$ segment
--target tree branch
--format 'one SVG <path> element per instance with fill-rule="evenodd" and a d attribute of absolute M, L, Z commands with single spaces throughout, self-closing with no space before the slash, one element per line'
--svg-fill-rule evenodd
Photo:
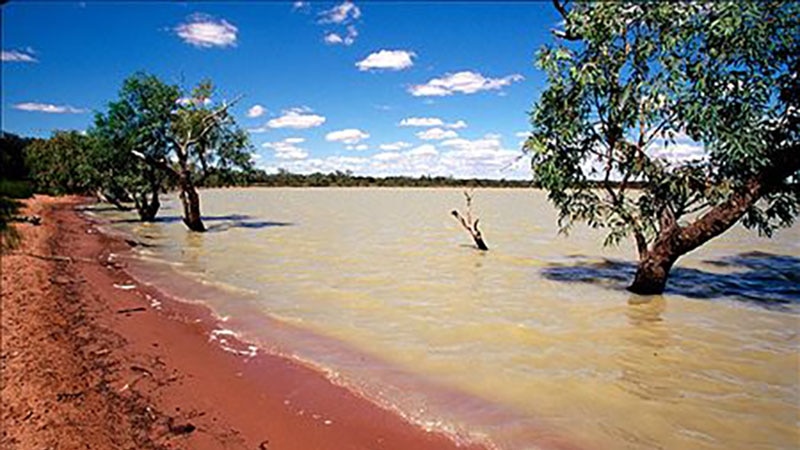
<path fill-rule="evenodd" d="M 162 158 L 161 159 L 157 159 L 151 156 L 135 150 L 132 150 L 131 153 L 136 156 L 143 160 L 147 164 L 158 169 L 160 169 L 173 176 L 179 177 L 179 173 L 172 167 Z"/>
<path fill-rule="evenodd" d="M 566 6 L 569 0 L 564 0 L 564 2 L 557 0 L 551 0 L 555 8 L 562 17 L 565 23 L 565 28 L 568 21 L 568 11 L 566 10 Z M 556 29 L 551 29 L 551 32 L 558 38 L 559 38 L 571 41 L 576 41 L 581 39 L 581 37 L 565 31 Z"/>

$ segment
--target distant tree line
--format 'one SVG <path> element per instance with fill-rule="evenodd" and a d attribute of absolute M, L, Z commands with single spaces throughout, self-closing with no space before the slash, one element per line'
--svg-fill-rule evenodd
<path fill-rule="evenodd" d="M 275 187 L 481 187 L 504 188 L 530 188 L 532 185 L 530 180 L 500 180 L 473 178 L 456 178 L 452 177 L 423 175 L 418 177 L 402 176 L 391 176 L 381 177 L 354 175 L 349 171 L 337 171 L 326 173 L 296 174 L 280 168 L 277 173 L 269 174 L 262 170 L 257 169 L 241 173 L 246 182 L 240 185 Z"/>

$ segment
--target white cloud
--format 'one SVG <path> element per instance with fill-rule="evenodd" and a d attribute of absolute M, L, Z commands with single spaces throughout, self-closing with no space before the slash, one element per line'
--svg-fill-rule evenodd
<path fill-rule="evenodd" d="M 252 118 L 256 118 L 262 116 L 266 111 L 266 110 L 262 105 L 256 104 L 249 109 L 247 113 L 247 117 Z"/>
<path fill-rule="evenodd" d="M 342 129 L 344 130 L 339 130 L 328 133 L 325 137 L 326 140 L 332 142 L 340 142 L 351 145 L 359 143 L 361 140 L 369 138 L 370 135 L 358 129 Z"/>
<path fill-rule="evenodd" d="M 434 176 L 453 176 L 459 178 L 485 178 L 530 179 L 530 171 L 528 163 L 520 151 L 505 149 L 499 137 L 490 134 L 475 140 L 459 138 L 442 141 L 438 146 L 427 143 L 408 150 L 381 148 L 381 152 L 368 156 L 349 157 L 335 156 L 324 158 L 311 158 L 303 160 L 286 160 L 279 166 L 295 173 L 350 171 L 357 175 L 384 176 L 402 175 L 411 176 L 429 175 Z M 277 167 L 263 167 L 269 171 L 277 171 Z M 411 146 L 402 145 L 403 149 Z"/>
<path fill-rule="evenodd" d="M 468 169 L 473 172 L 483 171 L 498 174 L 518 166 L 517 169 L 523 169 L 523 173 L 527 173 L 528 169 L 524 165 L 521 157 L 522 153 L 518 150 L 505 149 L 498 135 L 488 134 L 482 138 L 474 140 L 460 139 L 445 140 L 439 144 L 450 150 L 441 156 L 446 165 Z"/>
<path fill-rule="evenodd" d="M 417 147 L 407 152 L 406 154 L 411 157 L 428 157 L 437 156 L 439 153 L 434 145 L 428 144 L 424 144 Z"/>
<path fill-rule="evenodd" d="M 467 124 L 463 120 L 459 120 L 453 123 L 445 123 L 442 119 L 434 117 L 410 117 L 408 118 L 402 119 L 398 126 L 409 127 L 444 127 L 454 129 L 466 128 Z"/>
<path fill-rule="evenodd" d="M 34 57 L 34 53 L 32 49 L 29 48 L 24 50 L 14 50 L 6 51 L 4 50 L 0 53 L 1 57 L 0 59 L 4 62 L 21 62 L 34 63 L 39 61 Z"/>
<path fill-rule="evenodd" d="M 324 42 L 330 45 L 342 44 L 343 45 L 348 46 L 352 45 L 355 41 L 356 37 L 358 36 L 358 32 L 355 26 L 350 25 L 346 29 L 346 33 L 343 38 L 339 33 L 333 32 L 328 32 L 324 37 Z"/>
<path fill-rule="evenodd" d="M 515 135 L 516 137 L 521 138 L 528 138 L 531 134 L 531 133 L 526 131 L 522 131 L 520 132 L 516 132 Z"/>
<path fill-rule="evenodd" d="M 308 158 L 308 152 L 304 149 L 301 148 L 296 145 L 305 141 L 301 138 L 287 138 L 283 140 L 275 142 L 269 142 L 262 144 L 262 147 L 274 150 L 276 158 L 287 160 L 300 160 Z"/>
<path fill-rule="evenodd" d="M 383 144 L 379 145 L 379 149 L 386 151 L 395 151 L 400 150 L 411 147 L 412 144 L 402 141 L 399 141 L 391 143 Z"/>
<path fill-rule="evenodd" d="M 355 64 L 360 71 L 377 70 L 402 70 L 413 66 L 413 59 L 417 55 L 413 52 L 402 50 L 381 50 L 372 53 L 362 60 Z"/>
<path fill-rule="evenodd" d="M 440 118 L 424 117 L 411 117 L 403 119 L 398 126 L 419 127 L 444 126 L 444 122 Z"/>
<path fill-rule="evenodd" d="M 180 25 L 174 29 L 180 38 L 185 42 L 194 46 L 202 48 L 235 46 L 237 38 L 238 28 L 223 19 L 218 20 L 209 15 L 197 13 L 189 17 L 187 22 Z"/>
<path fill-rule="evenodd" d="M 292 10 L 295 11 L 299 10 L 305 12 L 309 9 L 310 3 L 306 1 L 294 1 L 292 5 Z"/>
<path fill-rule="evenodd" d="M 373 155 L 372 159 L 384 162 L 389 161 L 393 161 L 398 160 L 402 158 L 402 154 L 398 152 L 384 152 Z"/>
<path fill-rule="evenodd" d="M 693 140 L 687 135 L 683 133 L 678 133 L 673 139 L 674 142 L 669 142 L 665 140 L 660 140 L 650 146 L 647 152 L 654 158 L 663 160 L 667 162 L 671 165 L 681 165 L 689 162 L 698 161 L 708 158 L 708 155 L 703 144 Z"/>
<path fill-rule="evenodd" d="M 78 114 L 87 112 L 87 109 L 77 108 L 67 105 L 59 105 L 31 102 L 27 102 L 21 103 L 12 106 L 16 109 L 24 111 L 35 112 L 53 113 L 60 114 L 67 113 Z"/>
<path fill-rule="evenodd" d="M 419 139 L 426 140 L 437 140 L 455 138 L 459 135 L 455 131 L 451 130 L 446 130 L 436 127 L 438 128 L 432 128 L 416 133 L 416 135 Z"/>
<path fill-rule="evenodd" d="M 326 121 L 325 117 L 316 114 L 312 114 L 310 110 L 306 108 L 296 108 L 284 111 L 282 116 L 269 120 L 266 125 L 270 128 L 283 128 L 304 129 L 316 127 L 320 126 Z"/>
<path fill-rule="evenodd" d="M 340 24 L 360 18 L 362 12 L 355 4 L 350 1 L 344 1 L 344 2 L 328 10 L 322 12 L 320 22 L 323 23 L 329 23 Z"/>
<path fill-rule="evenodd" d="M 332 32 L 325 34 L 324 41 L 325 43 L 333 45 L 337 44 L 341 44 L 344 42 L 343 38 L 336 33 Z"/>
<path fill-rule="evenodd" d="M 364 151 L 369 149 L 369 145 L 363 143 L 362 144 L 354 145 L 348 145 L 345 147 L 347 150 Z"/>
<path fill-rule="evenodd" d="M 501 78 L 487 78 L 479 73 L 468 71 L 464 71 L 451 74 L 447 74 L 441 78 L 433 78 L 426 83 L 421 85 L 413 85 L 407 90 L 414 96 L 447 96 L 455 93 L 472 94 L 480 91 L 500 89 L 513 83 L 523 80 L 522 75 L 514 74 Z"/>

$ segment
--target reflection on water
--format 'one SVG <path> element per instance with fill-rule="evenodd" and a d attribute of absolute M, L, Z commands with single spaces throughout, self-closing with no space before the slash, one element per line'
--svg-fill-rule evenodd
<path fill-rule="evenodd" d="M 245 324 L 250 337 L 329 369 L 329 373 L 416 417 L 436 424 L 439 419 L 490 435 L 502 448 L 523 449 L 545 441 L 549 433 L 593 448 L 674 449 L 764 449 L 797 448 L 800 387 L 798 379 L 800 228 L 794 226 L 768 241 L 738 227 L 678 261 L 664 296 L 636 297 L 624 290 L 635 271 L 633 248 L 601 248 L 602 235 L 593 230 L 577 229 L 568 237 L 557 235 L 555 214 L 540 191 L 485 190 L 476 193 L 475 200 L 489 252 L 478 252 L 448 212 L 463 203 L 461 191 L 445 189 L 245 189 L 203 191 L 203 206 L 211 233 L 189 234 L 175 214 L 175 200 L 167 202 L 166 218 L 150 225 L 124 221 L 132 216 L 110 212 L 98 212 L 152 247 L 136 246 L 138 259 L 158 264 L 151 275 L 163 284 L 174 284 L 176 272 L 227 294 L 208 295 L 182 287 L 188 297 L 204 299 L 222 315 L 249 318 Z M 309 339 L 281 334 L 286 323 L 334 340 Z M 357 356 L 336 350 L 333 341 L 357 350 Z M 257 321 L 258 316 L 274 318 L 279 322 Z"/>

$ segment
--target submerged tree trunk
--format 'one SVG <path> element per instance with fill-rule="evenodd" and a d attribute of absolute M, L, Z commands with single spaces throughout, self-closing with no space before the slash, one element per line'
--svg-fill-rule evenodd
<path fill-rule="evenodd" d="M 151 197 L 148 201 L 148 193 L 146 192 L 141 193 L 141 198 L 135 198 L 135 205 L 141 221 L 147 222 L 151 222 L 155 220 L 157 213 L 160 208 L 160 201 L 158 197 L 158 191 L 149 193 Z"/>
<path fill-rule="evenodd" d="M 634 293 L 644 295 L 657 295 L 663 293 L 671 268 L 679 257 L 695 249 L 731 228 L 764 193 L 764 185 L 759 178 L 754 178 L 726 201 L 714 207 L 690 224 L 683 226 L 679 225 L 667 207 L 660 215 L 660 232 L 650 248 L 640 249 L 639 261 L 634 281 L 627 289 Z"/>
<path fill-rule="evenodd" d="M 681 256 L 674 250 L 665 244 L 660 246 L 656 245 L 642 257 L 640 258 L 633 283 L 628 288 L 628 290 L 639 295 L 657 295 L 662 294 L 665 289 L 667 280 L 671 269 L 676 260 Z"/>
<path fill-rule="evenodd" d="M 181 189 L 180 198 L 183 206 L 184 214 L 183 220 L 185 224 L 191 231 L 202 232 L 207 231 L 201 219 L 200 204 L 200 199 L 191 177 L 191 173 L 187 171 L 181 171 L 180 184 Z"/>

